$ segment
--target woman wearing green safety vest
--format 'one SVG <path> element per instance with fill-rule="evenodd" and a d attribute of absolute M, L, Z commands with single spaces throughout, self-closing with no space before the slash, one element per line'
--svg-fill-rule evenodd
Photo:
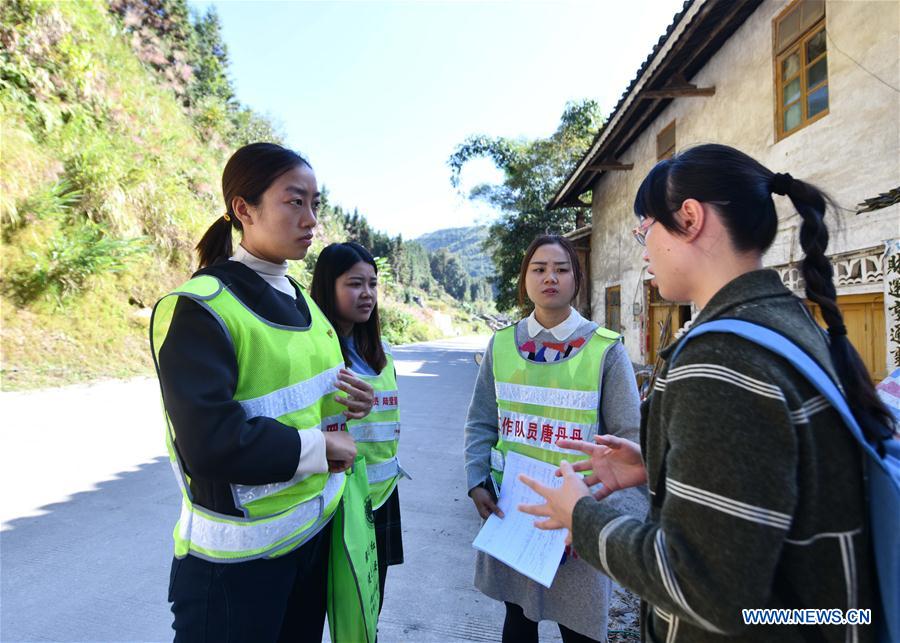
<path fill-rule="evenodd" d="M 520 306 L 530 303 L 534 310 L 528 317 L 495 333 L 482 362 L 468 414 L 465 432 L 465 455 L 469 494 L 483 519 L 492 513 L 504 517 L 496 504 L 496 494 L 502 484 L 522 484 L 503 477 L 505 455 L 511 451 L 551 464 L 585 458 L 578 452 L 558 447 L 557 440 L 571 438 L 589 440 L 603 432 L 631 442 L 637 439 L 639 427 L 639 399 L 632 367 L 618 334 L 583 318 L 571 305 L 584 280 L 574 247 L 563 236 L 544 235 L 533 240 L 522 261 L 518 283 Z M 488 596 L 506 603 L 503 642 L 537 642 L 539 620 L 555 620 L 566 643 L 606 640 L 611 580 L 585 563 L 574 550 L 568 549 L 549 589 L 525 577 L 499 561 L 478 552 L 475 585 Z M 636 490 L 619 500 L 621 510 L 641 514 L 646 504 L 642 494 Z"/>
<path fill-rule="evenodd" d="M 151 344 L 159 376 L 168 425 L 167 437 L 170 459 L 182 492 L 182 512 L 174 531 L 175 549 L 169 588 L 176 641 L 321 641 L 325 615 L 330 520 L 342 496 L 346 471 L 357 453 L 354 441 L 347 431 L 325 432 L 328 425 L 366 416 L 373 403 L 372 387 L 344 368 L 340 345 L 330 323 L 304 291 L 287 276 L 287 261 L 303 259 L 312 241 L 320 195 L 311 166 L 298 154 L 274 144 L 258 143 L 240 148 L 226 164 L 222 181 L 225 209 L 198 243 L 200 271 L 157 303 L 151 325 Z M 232 232 L 241 234 L 241 245 L 232 249 Z"/>
<path fill-rule="evenodd" d="M 404 473 L 398 462 L 397 452 L 400 430 L 397 381 L 391 350 L 381 338 L 377 299 L 378 271 L 374 258 L 363 246 L 354 242 L 332 244 L 323 249 L 318 257 L 311 286 L 311 295 L 338 332 L 345 364 L 373 386 L 375 394 L 375 403 L 369 416 L 348 422 L 349 431 L 356 441 L 358 453 L 366 458 L 371 502 L 374 514 L 381 602 L 383 603 L 387 566 L 403 563 L 403 557 L 399 495 L 396 484 Z"/>

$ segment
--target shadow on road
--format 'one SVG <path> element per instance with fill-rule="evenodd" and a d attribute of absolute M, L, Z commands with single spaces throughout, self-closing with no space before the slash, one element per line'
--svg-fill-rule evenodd
<path fill-rule="evenodd" d="M 137 471 L 122 472 L 114 479 L 98 483 L 95 490 L 73 494 L 68 501 L 42 507 L 43 515 L 6 521 L 2 535 L 2 589 L 0 595 L 3 640 L 37 640 L 70 641 L 137 640 L 146 641 L 171 640 L 170 619 L 166 597 L 169 566 L 172 554 L 171 530 L 178 515 L 180 498 L 166 457 L 139 466 Z"/>
<path fill-rule="evenodd" d="M 94 490 L 73 494 L 67 501 L 46 506 L 44 515 L 14 519 L 4 524 L 2 535 L 2 618 L 0 626 L 4 640 L 101 641 L 171 641 L 171 618 L 166 597 L 172 549 L 171 533 L 179 512 L 179 494 L 167 458 L 161 457 L 96 485 Z M 452 342 L 398 347 L 393 352 L 398 363 L 402 421 L 400 460 L 414 479 L 400 482 L 405 564 L 390 568 L 379 634 L 379 642 L 499 641 L 503 617 L 502 605 L 481 595 L 473 586 L 474 552 L 470 545 L 481 523 L 466 493 L 463 457 L 463 427 L 477 368 L 472 356 L 480 347 L 461 348 Z M 554 632 L 542 624 L 542 641 L 558 640 Z"/>

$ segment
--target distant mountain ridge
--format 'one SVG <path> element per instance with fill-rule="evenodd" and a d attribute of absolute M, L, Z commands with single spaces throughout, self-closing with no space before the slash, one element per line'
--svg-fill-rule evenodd
<path fill-rule="evenodd" d="M 458 255 L 461 259 L 470 277 L 483 277 L 491 275 L 496 271 L 490 258 L 482 249 L 482 244 L 488 235 L 488 226 L 469 226 L 467 227 L 447 228 L 424 234 L 414 240 L 430 252 L 443 248 Z"/>

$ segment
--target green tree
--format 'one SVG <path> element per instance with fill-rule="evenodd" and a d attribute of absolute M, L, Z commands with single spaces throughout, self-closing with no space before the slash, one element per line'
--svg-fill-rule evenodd
<path fill-rule="evenodd" d="M 231 141 L 234 146 L 241 146 L 255 142 L 268 142 L 280 144 L 284 144 L 284 136 L 278 127 L 267 117 L 262 115 L 247 107 L 238 107 L 231 113 L 231 120 L 234 130 Z"/>
<path fill-rule="evenodd" d="M 186 0 L 110 0 L 108 9 L 118 16 L 125 31 L 131 34 L 130 42 L 139 58 L 156 72 L 164 84 L 172 90 L 193 120 L 195 127 L 203 139 L 220 138 L 230 147 L 237 147 L 254 141 L 282 142 L 284 137 L 279 128 L 270 119 L 241 104 L 236 97 L 234 85 L 228 75 L 230 64 L 227 47 L 222 36 L 220 19 L 214 7 L 210 7 L 202 14 L 190 11 Z"/>
<path fill-rule="evenodd" d="M 372 243 L 373 231 L 364 215 L 361 215 L 355 207 L 352 214 L 346 215 L 345 222 L 345 227 L 348 236 L 348 240 L 358 243 L 368 249 L 371 249 Z"/>
<path fill-rule="evenodd" d="M 385 233 L 378 231 L 373 231 L 371 238 L 371 246 L 368 248 L 374 256 L 389 256 L 393 251 L 395 244 L 395 240 Z"/>
<path fill-rule="evenodd" d="M 498 272 L 490 278 L 497 291 L 497 307 L 502 310 L 512 310 L 516 305 L 516 280 L 521 260 L 528 245 L 535 236 L 545 233 L 565 233 L 574 228 L 578 208 L 568 208 L 548 212 L 545 207 L 570 171 L 587 150 L 602 122 L 599 106 L 593 99 L 567 103 L 557 130 L 547 138 L 526 140 L 478 135 L 469 137 L 458 146 L 447 162 L 451 169 L 451 184 L 458 189 L 461 170 L 468 161 L 477 158 L 488 158 L 504 173 L 504 181 L 499 184 L 481 184 L 471 190 L 468 198 L 483 200 L 500 211 L 499 217 L 490 227 L 484 248 L 491 256 Z"/>
<path fill-rule="evenodd" d="M 472 301 L 491 301 L 493 298 L 493 294 L 491 285 L 487 278 L 472 278 L 469 285 L 469 299 Z"/>
<path fill-rule="evenodd" d="M 235 99 L 234 89 L 227 75 L 229 64 L 228 51 L 221 34 L 221 24 L 217 11 L 211 5 L 203 16 L 198 16 L 194 25 L 195 35 L 195 55 L 192 66 L 194 71 L 194 82 L 191 88 L 191 100 L 195 103 L 204 97 L 214 97 L 229 106 Z"/>
<path fill-rule="evenodd" d="M 430 291 L 432 284 L 432 275 L 428 253 L 423 246 L 415 242 L 403 242 L 402 237 L 398 235 L 395 248 L 391 256 L 397 269 L 403 276 L 400 281 L 405 285 Z"/>
<path fill-rule="evenodd" d="M 193 62 L 197 56 L 197 36 L 194 25 L 191 21 L 187 0 L 109 0 L 108 9 L 119 16 L 126 31 L 132 34 L 131 42 L 139 58 L 157 72 L 164 82 L 176 95 L 186 108 L 191 102 L 192 86 L 196 85 L 197 79 Z"/>
<path fill-rule="evenodd" d="M 457 300 L 464 301 L 468 296 L 469 278 L 458 257 L 445 248 L 441 248 L 431 254 L 430 266 L 432 275 L 445 291 Z"/>

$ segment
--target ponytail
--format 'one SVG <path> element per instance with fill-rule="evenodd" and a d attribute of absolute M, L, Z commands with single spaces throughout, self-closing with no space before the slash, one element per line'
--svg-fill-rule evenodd
<path fill-rule="evenodd" d="M 867 439 L 883 451 L 881 441 L 891 437 L 895 423 L 891 414 L 877 395 L 863 362 L 849 341 L 842 313 L 837 305 L 832 266 L 826 254 L 829 236 L 824 219 L 827 205 L 835 206 L 828 197 L 813 185 L 794 179 L 788 174 L 776 174 L 748 155 L 734 148 L 719 144 L 704 144 L 682 151 L 670 159 L 657 163 L 640 185 L 634 203 L 634 211 L 639 217 L 648 216 L 674 234 L 683 234 L 676 213 L 686 199 L 691 198 L 714 205 L 735 249 L 740 252 L 765 252 L 776 238 L 778 219 L 772 193 L 788 196 L 802 219 L 800 242 L 805 255 L 801 267 L 808 299 L 819 306 L 828 329 L 830 351 L 834 369 L 852 410 Z"/>
<path fill-rule="evenodd" d="M 233 254 L 232 231 L 232 221 L 238 229 L 240 225 L 234 216 L 226 215 L 217 219 L 208 229 L 198 243 L 195 248 L 199 256 L 199 265 L 201 269 L 227 259 Z"/>
<path fill-rule="evenodd" d="M 833 365 L 851 408 L 867 439 L 883 452 L 881 441 L 892 438 L 893 417 L 878 396 L 871 382 L 870 376 L 858 353 L 849 341 L 843 316 L 836 302 L 836 290 L 834 285 L 832 264 L 825 254 L 829 239 L 828 229 L 824 221 L 826 206 L 831 201 L 814 186 L 792 178 L 789 174 L 773 174 L 771 188 L 774 193 L 788 196 L 802 219 L 800 230 L 800 243 L 805 255 L 801 265 L 801 270 L 804 278 L 807 298 L 818 305 L 826 322 Z"/>

